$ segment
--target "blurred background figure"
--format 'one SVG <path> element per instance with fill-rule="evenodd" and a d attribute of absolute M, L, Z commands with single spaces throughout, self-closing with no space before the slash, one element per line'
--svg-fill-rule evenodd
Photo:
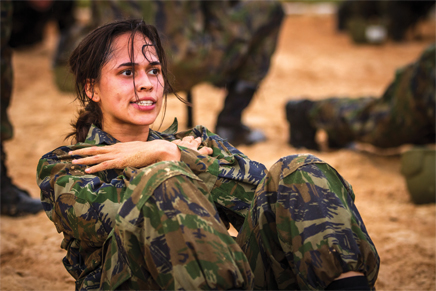
<path fill-rule="evenodd" d="M 218 87 L 225 87 L 227 91 L 223 108 L 217 119 L 215 132 L 234 145 L 258 143 L 267 139 L 262 131 L 250 128 L 242 123 L 242 112 L 249 105 L 261 82 L 266 75 L 270 66 L 271 57 L 275 50 L 279 30 L 284 14 L 280 3 L 271 1 L 113 1 L 91 1 L 92 13 L 90 26 L 82 27 L 76 25 L 63 36 L 55 57 L 55 68 L 56 82 L 62 90 L 72 90 L 67 79 L 66 64 L 70 53 L 86 33 L 98 26 L 116 19 L 142 18 L 148 23 L 155 25 L 161 34 L 169 59 L 169 72 L 174 75 L 174 89 L 187 92 L 187 99 L 191 102 L 191 91 L 194 86 L 203 82 L 208 82 Z M 188 122 L 188 127 L 193 126 L 191 118 Z"/>
<path fill-rule="evenodd" d="M 11 1 L 0 0 L 1 10 L 1 87 L 1 140 L 0 144 L 1 156 L 1 190 L 0 194 L 1 202 L 1 215 L 18 216 L 29 214 L 35 214 L 42 210 L 42 205 L 39 199 L 34 199 L 30 197 L 29 193 L 13 184 L 7 172 L 6 161 L 6 154 L 3 148 L 3 143 L 13 137 L 13 128 L 8 118 L 7 109 L 9 106 L 12 92 L 13 78 L 13 72 L 11 60 L 12 56 L 12 50 L 8 43 L 10 38 L 12 26 L 12 13 L 13 9 Z"/>
<path fill-rule="evenodd" d="M 49 21 L 53 21 L 56 22 L 61 35 L 75 23 L 74 13 L 75 1 L 61 0 L 63 1 L 41 0 L 29 0 L 25 1 L 12 1 L 13 8 L 12 25 L 12 29 L 9 44 L 11 48 L 18 48 L 36 44 L 41 42 L 43 39 L 46 26 Z"/>
<path fill-rule="evenodd" d="M 388 38 L 398 42 L 404 40 L 408 31 L 413 30 L 418 22 L 426 17 L 434 6 L 435 1 L 424 1 L 416 0 L 412 1 L 398 0 L 381 1 L 367 0 L 345 0 L 340 3 L 337 12 L 337 29 L 340 31 L 347 31 L 356 43 L 373 42 L 380 42 Z"/>
<path fill-rule="evenodd" d="M 436 50 L 434 43 L 424 51 L 418 60 L 397 70 L 393 81 L 387 88 L 380 98 L 372 97 L 350 98 L 329 98 L 318 101 L 305 100 L 289 101 L 286 105 L 286 115 L 290 125 L 289 143 L 296 148 L 305 148 L 313 150 L 321 150 L 315 138 L 318 129 L 324 130 L 327 134 L 327 141 L 329 149 L 337 149 L 349 146 L 354 142 L 368 143 L 379 148 L 387 148 L 396 147 L 406 144 L 414 146 L 401 153 L 401 172 L 405 179 L 409 193 L 413 202 L 417 204 L 435 203 L 436 193 L 435 168 L 436 152 L 434 148 L 436 135 L 435 122 L 436 97 L 435 86 L 436 82 L 435 69 Z"/>
<path fill-rule="evenodd" d="M 289 101 L 286 106 L 286 112 L 287 118 L 290 123 L 290 144 L 297 148 L 303 147 L 308 149 L 319 150 L 319 146 L 315 140 L 315 134 L 318 129 L 324 129 L 328 136 L 328 148 L 340 148 L 345 147 L 352 142 L 359 142 L 368 143 L 380 148 L 398 147 L 404 144 L 422 144 L 435 143 L 435 85 L 436 81 L 435 72 L 435 61 L 436 53 L 434 43 L 424 51 L 417 61 L 398 69 L 394 79 L 380 98 L 371 97 L 353 98 L 329 98 L 315 102 L 308 100 Z"/>

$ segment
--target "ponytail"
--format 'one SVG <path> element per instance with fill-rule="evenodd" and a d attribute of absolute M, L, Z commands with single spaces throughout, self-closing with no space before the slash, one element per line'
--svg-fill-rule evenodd
<path fill-rule="evenodd" d="M 84 142 L 91 126 L 93 124 L 101 129 L 102 127 L 102 112 L 100 108 L 97 103 L 91 101 L 86 105 L 85 109 L 79 110 L 77 120 L 71 122 L 71 126 L 73 127 L 73 131 L 67 135 L 66 139 L 71 138 L 77 143 Z"/>

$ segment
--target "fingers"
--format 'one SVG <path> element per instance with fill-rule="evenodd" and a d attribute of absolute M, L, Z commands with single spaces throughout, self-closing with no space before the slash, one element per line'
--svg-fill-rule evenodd
<path fill-rule="evenodd" d="M 187 147 L 193 149 L 197 150 L 202 141 L 201 138 L 201 137 L 194 138 L 193 136 L 185 136 L 187 137 L 183 137 L 180 141 L 180 139 L 172 141 L 172 143 L 174 143 L 178 145 Z"/>
<path fill-rule="evenodd" d="M 112 166 L 112 163 L 108 161 L 101 163 L 94 166 L 88 167 L 90 168 L 85 169 L 85 172 L 91 174 L 89 173 L 93 173 L 106 170 L 115 168 L 116 167 Z"/>
<path fill-rule="evenodd" d="M 189 141 L 187 142 L 194 140 L 194 136 L 186 136 L 182 138 L 182 141 Z"/>
<path fill-rule="evenodd" d="M 92 156 L 94 157 L 89 157 L 81 159 L 76 159 L 72 161 L 73 164 L 88 165 L 93 165 L 85 169 L 86 174 L 87 173 L 93 173 L 105 170 L 119 168 L 124 168 L 124 164 L 118 159 L 106 157 L 107 158 L 102 158 L 102 156 Z"/>
<path fill-rule="evenodd" d="M 198 152 L 203 155 L 209 155 L 213 154 L 213 149 L 209 147 L 204 147 L 200 149 L 199 148 Z"/>
<path fill-rule="evenodd" d="M 114 159 L 113 154 L 108 154 L 111 150 L 111 146 L 99 147 L 95 146 L 93 147 L 89 147 L 81 149 L 71 151 L 67 154 L 72 155 L 85 156 L 84 158 L 75 159 L 71 162 L 74 164 L 87 165 L 94 165 L 103 163 Z M 87 168 L 86 172 L 88 172 L 88 169 L 94 168 L 96 167 L 90 167 L 92 168 Z M 102 167 L 97 167 L 100 168 Z M 96 171 L 91 171 L 94 172 Z"/>
<path fill-rule="evenodd" d="M 213 152 L 212 148 L 208 147 L 203 147 L 200 149 L 198 149 L 202 142 L 202 141 L 201 137 L 194 138 L 193 136 L 185 136 L 187 137 L 183 137 L 180 141 L 180 139 L 172 141 L 174 143 L 178 145 L 186 147 L 197 151 L 202 155 L 211 155 Z"/>
<path fill-rule="evenodd" d="M 100 163 L 111 159 L 106 155 L 93 155 L 95 156 L 84 157 L 86 158 L 75 159 L 71 162 L 74 164 L 77 164 L 88 165 Z"/>
<path fill-rule="evenodd" d="M 110 147 L 102 147 L 92 146 L 94 147 L 89 147 L 71 151 L 67 154 L 72 155 L 80 155 L 85 156 L 102 154 L 107 153 L 109 149 L 108 148 Z"/>

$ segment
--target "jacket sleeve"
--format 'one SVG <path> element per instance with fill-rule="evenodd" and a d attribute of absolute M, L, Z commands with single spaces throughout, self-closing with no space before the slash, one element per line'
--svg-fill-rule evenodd
<path fill-rule="evenodd" d="M 181 160 L 187 164 L 195 174 L 205 182 L 221 215 L 233 224 L 236 229 L 239 229 L 249 209 L 257 186 L 266 174 L 266 169 L 263 164 L 251 160 L 225 140 L 201 126 L 197 126 L 191 130 L 176 134 L 176 138 L 182 138 L 189 135 L 202 138 L 202 146 L 212 147 L 214 153 L 210 156 L 201 155 L 196 151 L 182 147 L 180 147 L 182 154 Z"/>
<path fill-rule="evenodd" d="M 86 166 L 72 164 L 73 156 L 68 155 L 69 151 L 86 145 L 78 146 L 61 147 L 43 156 L 40 160 L 37 169 L 37 183 L 41 190 L 41 201 L 48 217 L 56 226 L 58 232 L 63 232 L 67 241 L 73 238 L 80 240 L 93 247 L 101 246 L 107 236 L 114 226 L 114 218 L 124 191 L 125 181 L 113 170 L 100 172 L 95 175 L 85 173 Z"/>

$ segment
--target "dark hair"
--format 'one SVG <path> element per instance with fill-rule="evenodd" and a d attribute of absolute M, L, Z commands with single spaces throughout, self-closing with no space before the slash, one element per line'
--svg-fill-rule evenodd
<path fill-rule="evenodd" d="M 86 95 L 86 86 L 88 79 L 92 82 L 97 82 L 100 77 L 102 67 L 108 62 L 112 51 L 112 44 L 115 37 L 126 33 L 130 33 L 130 37 L 128 45 L 130 46 L 129 54 L 133 63 L 134 49 L 134 38 L 136 33 L 140 33 L 149 39 L 156 50 L 161 66 L 161 70 L 164 82 L 163 102 L 164 102 L 164 118 L 166 107 L 166 101 L 168 93 L 174 93 L 178 99 L 185 103 L 188 103 L 178 95 L 174 91 L 168 79 L 167 64 L 165 53 L 163 48 L 157 31 L 154 26 L 146 24 L 143 20 L 137 19 L 123 20 L 106 24 L 90 32 L 80 43 L 70 56 L 69 63 L 70 68 L 75 77 L 75 86 L 77 97 L 83 108 L 79 110 L 79 115 L 76 121 L 71 123 L 74 129 L 66 138 L 74 138 L 76 142 L 84 142 L 90 127 L 93 124 L 102 129 L 102 120 L 103 114 L 98 104 Z M 133 76 L 133 86 L 135 86 L 135 80 Z M 92 91 L 94 86 L 91 86 Z"/>

